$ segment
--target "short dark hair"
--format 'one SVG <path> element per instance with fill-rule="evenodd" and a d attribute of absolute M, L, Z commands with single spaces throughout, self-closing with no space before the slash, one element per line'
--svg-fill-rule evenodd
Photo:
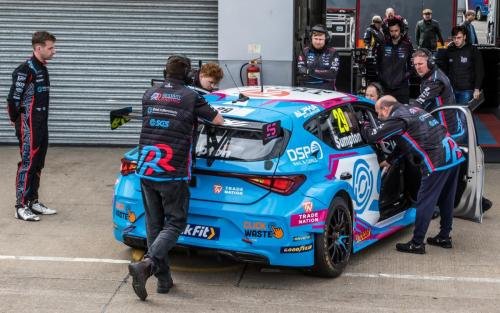
<path fill-rule="evenodd" d="M 460 31 L 463 35 L 467 35 L 467 31 L 465 27 L 466 26 L 462 26 L 460 25 L 458 26 L 454 26 L 451 31 L 451 35 L 454 36 L 456 36 Z"/>
<path fill-rule="evenodd" d="M 35 45 L 40 45 L 44 46 L 46 43 L 46 41 L 50 41 L 54 42 L 56 41 L 56 37 L 52 34 L 46 31 L 38 31 L 34 33 L 32 37 L 32 44 L 33 48 Z"/>
<path fill-rule="evenodd" d="M 400 30 L 403 30 L 404 28 L 403 22 L 399 19 L 395 18 L 390 18 L 392 19 L 388 19 L 387 22 L 388 27 L 391 27 L 397 25 L 399 26 Z"/>
<path fill-rule="evenodd" d="M 183 55 L 171 55 L 167 60 L 165 70 L 165 76 L 182 80 L 186 79 L 191 69 L 191 60 Z"/>

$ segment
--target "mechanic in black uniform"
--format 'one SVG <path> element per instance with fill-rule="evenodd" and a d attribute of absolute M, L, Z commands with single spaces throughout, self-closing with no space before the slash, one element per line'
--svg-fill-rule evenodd
<path fill-rule="evenodd" d="M 15 125 L 15 132 L 19 142 L 21 160 L 18 164 L 16 179 L 16 192 L 15 217 L 25 221 L 39 221 L 40 217 L 36 214 L 52 215 L 57 211 L 47 207 L 38 201 L 38 194 L 41 172 L 43 168 L 48 145 L 48 121 L 50 84 L 48 71 L 46 67 L 47 61 L 52 59 L 55 53 L 55 36 L 45 31 L 34 32 L 32 38 L 33 56 L 15 69 L 12 75 L 12 84 L 7 99 L 8 112 L 10 120 Z"/>
<path fill-rule="evenodd" d="M 146 218 L 148 251 L 143 261 L 129 264 L 129 272 L 133 279 L 132 286 L 137 296 L 144 301 L 148 295 L 145 287 L 147 279 L 153 274 L 158 278 L 157 293 L 167 293 L 173 285 L 168 260 L 168 253 L 175 245 L 180 234 L 186 226 L 187 213 L 190 194 L 187 186 L 191 175 L 191 150 L 193 131 L 193 126 L 198 117 L 218 125 L 222 125 L 224 121 L 221 115 L 213 108 L 195 91 L 186 86 L 192 62 L 184 56 L 175 55 L 168 58 L 165 70 L 165 80 L 162 85 L 151 88 L 144 93 L 143 100 L 143 123 L 139 143 L 139 153 L 136 174 L 141 177 L 141 186 Z"/>
<path fill-rule="evenodd" d="M 403 27 L 402 21 L 397 19 L 391 19 L 387 21 L 390 34 L 390 37 L 386 37 L 384 44 L 379 46 L 376 54 L 377 66 L 379 81 L 383 86 L 385 94 L 392 95 L 402 103 L 408 103 L 410 90 L 409 87 L 409 80 L 411 68 L 411 59 L 413 47 L 410 41 L 404 38 L 401 34 Z"/>
<path fill-rule="evenodd" d="M 427 243 L 445 248 L 452 248 L 452 241 L 450 235 L 452 226 L 454 203 L 459 171 L 459 164 L 465 160 L 460 149 L 453 139 L 447 133 L 446 128 L 442 125 L 431 115 L 423 109 L 398 103 L 393 96 L 384 96 L 376 102 L 375 108 L 382 123 L 379 127 L 373 127 L 366 123 L 363 128 L 362 135 L 368 143 L 375 143 L 385 140 L 395 140 L 397 144 L 395 151 L 380 165 L 384 167 L 389 166 L 402 156 L 408 157 L 413 164 L 419 164 L 422 177 L 415 205 L 416 209 L 416 217 L 413 237 L 408 243 L 398 243 L 396 247 L 398 251 L 421 254 L 425 253 L 424 239 L 435 207 L 439 204 L 441 220 L 440 225 L 440 231 L 436 236 L 427 238 Z"/>
<path fill-rule="evenodd" d="M 339 55 L 335 48 L 328 46 L 329 38 L 328 31 L 324 25 L 319 24 L 312 27 L 310 35 L 310 45 L 304 48 L 302 52 L 298 57 L 298 73 L 302 76 L 299 80 L 299 86 L 322 89 L 336 90 L 335 82 L 339 68 Z"/>

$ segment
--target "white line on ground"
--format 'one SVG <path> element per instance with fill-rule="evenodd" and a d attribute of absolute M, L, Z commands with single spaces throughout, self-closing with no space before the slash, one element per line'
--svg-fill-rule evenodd
<path fill-rule="evenodd" d="M 94 263 L 100 263 L 123 264 L 127 264 L 131 262 L 128 260 L 108 259 L 86 258 L 79 258 L 57 257 L 52 257 L 30 256 L 18 256 L 0 255 L 0 260 L 12 260 L 33 261 L 37 261 L 60 262 L 71 262 Z"/>
<path fill-rule="evenodd" d="M 417 280 L 440 281 L 465 282 L 480 283 L 487 283 L 500 284 L 500 279 L 496 278 L 490 278 L 468 277 L 439 276 L 416 275 L 402 274 L 392 274 L 380 273 L 376 274 L 366 273 L 351 273 L 347 272 L 342 274 L 342 276 L 352 277 L 369 278 L 386 278 L 410 280 Z"/>
<path fill-rule="evenodd" d="M 410 280 L 433 281 L 467 282 L 472 283 L 485 283 L 500 284 L 500 278 L 463 277 L 443 276 L 414 275 L 406 274 L 371 273 L 359 273 L 345 272 L 341 276 L 360 278 L 384 278 L 393 279 Z M 84 258 L 52 257 L 32 256 L 22 256 L 0 255 L 0 260 L 36 261 L 59 262 L 70 262 L 93 263 L 124 264 L 130 263 L 130 260 L 110 259 Z"/>

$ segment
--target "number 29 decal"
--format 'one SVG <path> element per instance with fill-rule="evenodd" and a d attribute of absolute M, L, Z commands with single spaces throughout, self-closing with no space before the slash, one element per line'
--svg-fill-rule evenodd
<path fill-rule="evenodd" d="M 332 115 L 335 120 L 337 123 L 339 131 L 342 134 L 350 132 L 350 127 L 348 122 L 345 116 L 345 114 L 340 107 L 332 111 Z"/>

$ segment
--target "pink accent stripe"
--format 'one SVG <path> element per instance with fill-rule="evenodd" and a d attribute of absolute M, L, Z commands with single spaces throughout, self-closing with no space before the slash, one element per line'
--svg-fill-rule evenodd
<path fill-rule="evenodd" d="M 425 157 L 428 163 L 432 170 L 436 169 L 435 168 L 428 155 L 417 143 L 406 131 L 404 134 L 405 135 L 406 135 L 409 140 L 414 144 L 415 148 L 417 148 Z"/>

